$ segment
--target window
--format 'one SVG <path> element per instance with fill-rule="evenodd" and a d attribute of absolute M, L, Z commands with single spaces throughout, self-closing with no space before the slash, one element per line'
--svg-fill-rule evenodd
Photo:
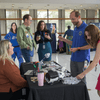
<path fill-rule="evenodd" d="M 17 10 L 6 10 L 6 18 L 17 18 Z M 8 20 L 6 21 L 7 27 L 7 34 L 9 32 L 11 27 L 11 23 L 16 22 L 17 25 L 17 20 Z"/>
<path fill-rule="evenodd" d="M 99 17 L 99 10 L 95 10 L 95 18 L 100 18 Z M 99 19 L 95 20 L 95 23 L 98 23 L 100 21 L 98 20 Z"/>
<path fill-rule="evenodd" d="M 71 26 L 71 29 L 74 29 L 74 25 L 72 24 L 71 20 L 65 20 L 65 32 L 67 30 L 67 26 Z M 70 14 L 72 10 L 65 10 L 65 18 L 70 18 Z"/>
<path fill-rule="evenodd" d="M 22 19 L 25 14 L 29 14 L 29 10 L 21 10 L 21 17 Z M 23 19 L 22 22 L 23 24 Z"/>
<path fill-rule="evenodd" d="M 47 10 L 37 10 L 37 18 L 47 18 Z M 45 23 L 47 23 L 47 20 L 44 20 Z M 37 20 L 38 23 L 40 20 Z"/>
<path fill-rule="evenodd" d="M 49 10 L 49 18 L 58 18 L 58 10 Z M 49 20 L 49 23 L 56 23 L 56 30 L 58 33 L 58 20 Z"/>
<path fill-rule="evenodd" d="M 79 12 L 81 16 L 81 18 L 86 18 L 86 10 L 84 8 L 83 10 L 79 10 Z M 81 20 L 84 21 L 86 24 L 86 19 L 82 20 L 84 19 Z"/>

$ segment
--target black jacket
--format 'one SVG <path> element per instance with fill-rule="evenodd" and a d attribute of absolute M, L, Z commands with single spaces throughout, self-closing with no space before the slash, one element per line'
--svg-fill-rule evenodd
<path fill-rule="evenodd" d="M 39 41 L 36 41 L 36 37 L 39 36 L 40 34 L 42 38 L 42 35 L 40 33 L 40 31 L 36 31 L 35 34 L 34 38 L 37 44 L 39 43 L 48 42 L 49 41 L 50 43 L 53 39 L 51 35 L 51 33 L 48 29 L 47 31 L 44 32 L 47 32 L 47 36 L 48 34 L 51 38 L 52 39 L 48 39 L 44 37 L 44 40 L 41 38 Z"/>

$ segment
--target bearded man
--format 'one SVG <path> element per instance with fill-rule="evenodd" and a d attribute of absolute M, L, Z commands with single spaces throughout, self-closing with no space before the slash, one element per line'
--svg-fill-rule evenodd
<path fill-rule="evenodd" d="M 83 72 L 86 68 L 84 66 L 85 61 L 87 60 L 89 63 L 90 59 L 90 48 L 92 48 L 91 46 L 87 44 L 86 39 L 85 41 L 84 31 L 87 26 L 87 25 L 83 20 L 82 22 L 80 14 L 79 12 L 74 10 L 74 12 L 73 10 L 70 14 L 70 17 L 71 21 L 75 26 L 73 34 L 73 38 L 72 41 L 71 41 L 60 36 L 58 38 L 62 41 L 66 42 L 68 44 L 72 45 L 71 49 L 69 50 L 72 52 L 71 57 L 70 66 L 70 70 L 73 77 L 74 77 Z M 86 77 L 85 77 L 81 80 L 86 83 Z"/>

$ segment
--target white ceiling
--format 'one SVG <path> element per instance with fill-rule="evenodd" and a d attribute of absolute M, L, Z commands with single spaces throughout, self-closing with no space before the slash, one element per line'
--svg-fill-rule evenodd
<path fill-rule="evenodd" d="M 0 0 L 0 9 L 13 9 L 11 8 L 16 9 L 99 9 L 100 7 L 100 0 Z"/>

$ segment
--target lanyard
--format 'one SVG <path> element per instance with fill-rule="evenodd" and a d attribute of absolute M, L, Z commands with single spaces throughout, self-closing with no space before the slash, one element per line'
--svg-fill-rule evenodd
<path fill-rule="evenodd" d="M 40 30 L 41 37 L 43 40 L 44 42 L 45 32 L 41 32 Z"/>

